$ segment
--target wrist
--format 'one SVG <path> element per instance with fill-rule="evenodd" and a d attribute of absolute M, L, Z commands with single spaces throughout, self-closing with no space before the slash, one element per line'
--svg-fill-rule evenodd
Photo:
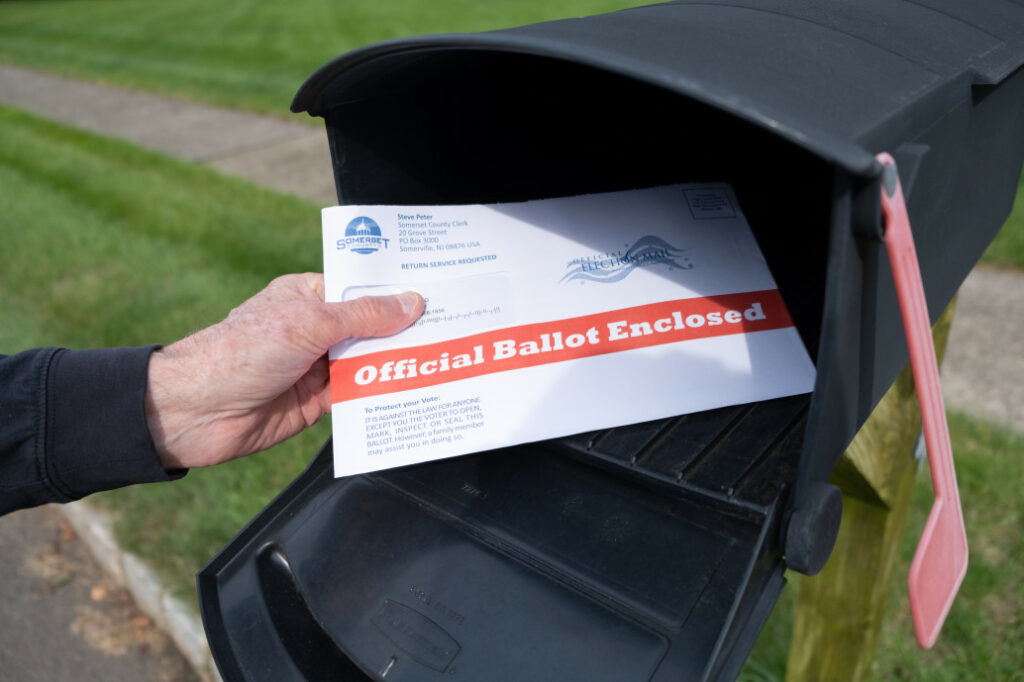
<path fill-rule="evenodd" d="M 189 420 L 186 414 L 187 408 L 182 392 L 177 389 L 182 380 L 177 369 L 173 351 L 166 349 L 159 349 L 151 355 L 148 370 L 147 390 L 145 396 L 145 415 L 154 447 L 165 470 L 175 470 L 188 468 L 187 453 L 182 452 L 180 446 L 188 427 Z"/>

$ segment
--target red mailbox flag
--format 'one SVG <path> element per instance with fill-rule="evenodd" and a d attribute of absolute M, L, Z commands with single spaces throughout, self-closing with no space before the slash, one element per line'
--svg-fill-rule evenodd
<path fill-rule="evenodd" d="M 908 582 L 909 600 L 918 643 L 924 648 L 932 648 L 967 570 L 968 549 L 936 359 L 922 281 L 904 198 L 893 158 L 884 152 L 875 158 L 884 166 L 881 202 L 885 225 L 884 237 L 904 324 L 913 374 L 922 414 L 922 425 L 935 494 L 935 500 L 911 566 Z"/>

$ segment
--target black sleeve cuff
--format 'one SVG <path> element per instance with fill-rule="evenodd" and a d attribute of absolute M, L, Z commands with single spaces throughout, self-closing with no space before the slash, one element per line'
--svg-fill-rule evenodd
<path fill-rule="evenodd" d="M 54 354 L 47 380 L 45 470 L 51 486 L 69 501 L 97 492 L 136 483 L 174 480 L 183 476 L 187 470 L 166 472 L 157 454 L 147 425 L 145 405 L 149 357 L 160 346 L 75 351 L 61 350 Z"/>

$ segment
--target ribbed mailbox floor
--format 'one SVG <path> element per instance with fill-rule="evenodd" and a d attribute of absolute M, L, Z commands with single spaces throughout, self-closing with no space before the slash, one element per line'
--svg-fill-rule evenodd
<path fill-rule="evenodd" d="M 649 477 L 696 495 L 703 496 L 736 506 L 737 510 L 764 514 L 778 497 L 784 486 L 792 481 L 798 462 L 811 395 L 801 395 L 745 405 L 733 406 L 682 416 L 577 435 L 558 442 L 561 447 L 582 458 L 596 458 L 614 466 L 631 470 L 634 474 Z"/>

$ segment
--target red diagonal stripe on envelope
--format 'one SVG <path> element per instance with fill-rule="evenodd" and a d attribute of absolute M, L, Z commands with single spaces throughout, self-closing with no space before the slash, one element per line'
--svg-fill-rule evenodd
<path fill-rule="evenodd" d="M 488 374 L 685 341 L 793 327 L 792 320 L 777 289 L 667 301 L 577 317 L 504 328 L 441 342 L 377 352 L 333 360 L 330 364 L 332 403 L 438 385 Z"/>

